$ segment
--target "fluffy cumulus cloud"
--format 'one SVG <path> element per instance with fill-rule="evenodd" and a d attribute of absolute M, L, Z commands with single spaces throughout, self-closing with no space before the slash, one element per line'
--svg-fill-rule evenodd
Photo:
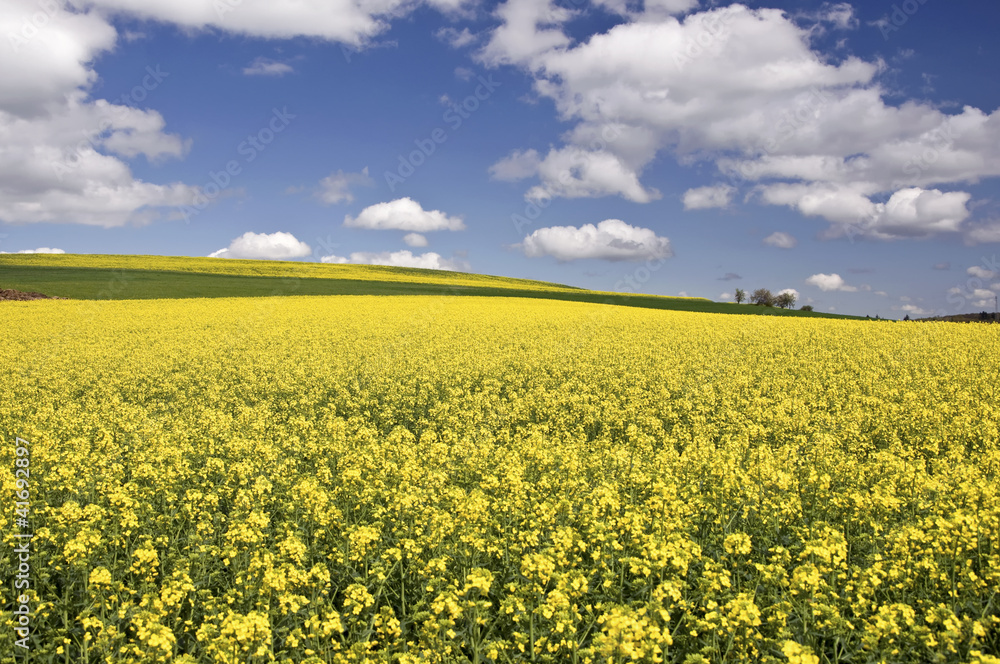
<path fill-rule="evenodd" d="M 569 45 L 570 41 L 560 26 L 574 15 L 573 11 L 558 6 L 551 0 L 508 0 L 495 10 L 500 24 L 492 33 L 480 56 L 482 60 L 492 65 L 511 64 L 532 66 L 537 57 Z"/>
<path fill-rule="evenodd" d="M 784 249 L 793 249 L 797 244 L 796 238 L 789 234 L 784 232 L 774 232 L 762 241 L 766 245 Z"/>
<path fill-rule="evenodd" d="M 62 254 L 66 253 L 63 249 L 46 247 L 41 247 L 36 249 L 29 249 L 21 250 L 12 253 L 23 254 Z M 0 253 L 6 254 L 11 252 L 0 251 Z"/>
<path fill-rule="evenodd" d="M 286 63 L 269 59 L 264 57 L 258 57 L 249 65 L 242 70 L 245 75 L 258 76 L 268 76 L 279 77 L 294 71 L 292 67 Z"/>
<path fill-rule="evenodd" d="M 469 3 L 464 0 L 429 0 L 423 3 L 404 0 L 377 0 L 373 2 L 350 0 L 301 0 L 291 4 L 277 3 L 266 0 L 106 0 L 70 0 L 78 7 L 93 6 L 107 13 L 120 13 L 139 18 L 160 21 L 194 29 L 214 28 L 226 32 L 264 38 L 289 38 L 302 36 L 357 45 L 362 45 L 388 28 L 390 20 L 404 15 L 422 3 L 445 12 L 455 12 Z"/>
<path fill-rule="evenodd" d="M 354 198 L 352 188 L 359 186 L 374 186 L 374 181 L 369 175 L 369 170 L 367 166 L 357 173 L 338 170 L 320 181 L 319 186 L 315 193 L 316 197 L 325 204 L 335 204 L 345 202 L 353 202 Z"/>
<path fill-rule="evenodd" d="M 403 239 L 405 244 L 412 247 L 426 247 L 428 244 L 428 240 L 424 235 L 417 233 L 407 233 Z"/>
<path fill-rule="evenodd" d="M 825 237 L 866 236 L 879 239 L 893 239 L 907 237 L 925 237 L 943 232 L 954 232 L 960 230 L 960 225 L 970 215 L 967 204 L 972 195 L 965 192 L 943 192 L 937 189 L 926 190 L 916 187 L 902 189 L 896 192 L 884 203 L 873 202 L 858 189 L 834 185 L 802 184 L 782 184 L 767 185 L 761 191 L 763 200 L 769 204 L 792 206 L 806 216 L 820 216 L 833 223 L 825 233 Z"/>
<path fill-rule="evenodd" d="M 562 143 L 534 155 L 528 146 L 494 165 L 494 176 L 532 176 L 539 181 L 527 194 L 578 197 L 617 195 L 636 202 L 652 201 L 660 194 L 643 180 L 643 170 L 665 151 L 686 163 L 709 160 L 730 186 L 745 188 L 759 203 L 788 206 L 832 223 L 826 238 L 852 234 L 882 239 L 920 237 L 963 230 L 969 197 L 962 186 L 1000 174 L 1000 111 L 989 113 L 970 106 L 948 113 L 924 101 L 886 102 L 888 92 L 876 81 L 884 63 L 851 57 L 833 59 L 813 48 L 817 31 L 854 29 L 858 23 L 847 3 L 830 4 L 809 16 L 735 4 L 679 15 L 696 8 L 693 3 L 678 2 L 657 11 L 629 12 L 630 2 L 608 0 L 602 4 L 627 18 L 606 31 L 574 43 L 566 27 L 576 14 L 551 2 L 509 0 L 496 11 L 499 23 L 478 56 L 487 65 L 514 64 L 532 75 L 536 95 L 553 101 L 561 120 L 574 124 Z M 708 195 L 717 185 L 689 192 L 691 206 L 720 203 L 725 197 Z M 993 238 L 991 230 L 982 230 L 971 242 Z"/>
<path fill-rule="evenodd" d="M 967 303 L 978 308 L 994 305 L 996 294 L 993 290 L 979 287 L 973 288 L 954 287 L 948 290 L 949 296 L 949 301 L 955 301 L 963 303 Z"/>
<path fill-rule="evenodd" d="M 904 304 L 899 309 L 908 315 L 915 315 L 920 316 L 929 315 L 931 312 L 917 305 L 911 304 Z"/>
<path fill-rule="evenodd" d="M 823 291 L 835 291 L 856 292 L 858 288 L 848 285 L 839 274 L 825 274 L 822 273 L 813 275 L 806 279 L 807 284 L 817 287 Z"/>
<path fill-rule="evenodd" d="M 108 226 L 147 222 L 163 214 L 167 208 L 191 204 L 199 189 L 181 183 L 155 184 L 134 177 L 128 161 L 139 157 L 153 162 L 185 156 L 190 143 L 165 131 L 166 122 L 159 113 L 134 107 L 167 79 L 170 73 L 151 66 L 138 77 L 135 86 L 123 97 L 114 100 L 90 99 L 89 90 L 97 79 L 91 63 L 116 45 L 117 33 L 104 14 L 84 8 L 78 10 L 56 1 L 38 3 L 31 0 L 10 0 L 0 4 L 0 30 L 5 42 L 0 54 L 0 160 L 0 221 L 15 223 L 60 222 Z"/>
<path fill-rule="evenodd" d="M 312 37 L 363 47 L 388 28 L 389 22 L 425 5 L 449 14 L 463 11 L 468 0 L 378 0 L 370 3 L 351 0 L 305 0 L 286 6 L 263 0 L 6 0 L 0 4 L 0 34 L 5 42 L 0 50 L 0 216 L 0 223 L 64 222 L 108 227 L 145 223 L 164 216 L 176 216 L 199 199 L 200 188 L 183 182 L 151 183 L 133 175 L 131 160 L 140 159 L 156 162 L 185 157 L 191 142 L 168 132 L 166 120 L 156 111 L 138 109 L 136 104 L 169 91 L 156 88 L 170 86 L 170 72 L 154 66 L 137 75 L 134 87 L 120 99 L 107 100 L 91 93 L 98 78 L 92 64 L 115 47 L 119 39 L 142 38 L 141 33 L 117 33 L 116 21 L 153 20 L 192 30 L 212 29 L 227 33 L 262 38 Z M 290 71 L 287 64 L 259 58 L 244 69 L 247 74 L 279 75 Z"/>
<path fill-rule="evenodd" d="M 468 28 L 464 28 L 460 31 L 451 27 L 444 27 L 435 32 L 436 37 L 453 48 L 461 48 L 469 45 L 476 41 L 476 37 Z"/>
<path fill-rule="evenodd" d="M 967 269 L 967 273 L 973 277 L 983 280 L 993 279 L 997 274 L 997 273 L 984 267 L 978 266 L 972 266 Z"/>
<path fill-rule="evenodd" d="M 534 231 L 516 246 L 528 257 L 552 256 L 561 262 L 592 258 L 614 261 L 660 259 L 673 256 L 669 238 L 657 236 L 651 229 L 635 227 L 615 218 L 595 224 L 586 224 L 578 228 L 570 226 L 541 228 Z"/>
<path fill-rule="evenodd" d="M 971 228 L 967 229 L 965 240 L 967 244 L 972 245 L 991 243 L 1000 243 L 1000 221 L 990 221 Z"/>
<path fill-rule="evenodd" d="M 367 207 L 355 218 L 349 215 L 345 217 L 344 225 L 348 227 L 378 230 L 400 230 L 420 233 L 445 230 L 458 231 L 466 228 L 461 216 L 449 216 L 439 210 L 424 210 L 419 203 L 407 197 L 388 202 L 384 202 Z"/>
<path fill-rule="evenodd" d="M 228 247 L 212 253 L 208 256 L 219 258 L 248 259 L 283 260 L 304 257 L 310 255 L 312 251 L 309 245 L 300 241 L 290 233 L 284 232 L 276 232 L 270 234 L 247 232 L 233 240 Z"/>
<path fill-rule="evenodd" d="M 816 17 L 821 23 L 825 22 L 833 24 L 836 28 L 847 29 L 857 27 L 859 20 L 855 17 L 853 7 L 848 3 L 843 3 L 831 4 L 827 3 L 817 12 Z"/>
<path fill-rule="evenodd" d="M 333 255 L 322 257 L 320 262 L 340 264 L 366 264 L 453 271 L 467 271 L 470 267 L 466 261 L 459 259 L 447 259 L 434 252 L 429 252 L 417 255 L 408 250 L 401 251 L 367 252 L 354 252 L 345 257 Z"/>
<path fill-rule="evenodd" d="M 540 160 L 538 152 L 533 149 L 523 151 L 516 150 L 490 167 L 489 172 L 493 179 L 504 181 L 518 181 L 535 175 L 538 171 Z"/>
<path fill-rule="evenodd" d="M 531 200 L 540 200 L 554 197 L 583 198 L 617 195 L 634 202 L 646 203 L 661 197 L 659 190 L 644 187 L 634 169 L 617 155 L 607 150 L 587 150 L 572 146 L 561 149 L 554 149 L 538 162 L 535 171 L 541 180 L 541 184 L 534 186 L 527 192 L 526 197 Z"/>
<path fill-rule="evenodd" d="M 736 191 L 735 187 L 723 184 L 723 185 L 708 186 L 690 189 L 686 191 L 683 197 L 683 202 L 685 210 L 691 210 L 728 207 L 731 201 L 732 197 Z"/>

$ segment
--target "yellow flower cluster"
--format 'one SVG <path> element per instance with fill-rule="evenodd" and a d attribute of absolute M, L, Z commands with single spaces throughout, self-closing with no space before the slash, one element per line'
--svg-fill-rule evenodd
<path fill-rule="evenodd" d="M 6 303 L 0 358 L 0 429 L 31 441 L 32 661 L 103 662 L 621 662 L 817 664 L 836 662 L 1000 664 L 1000 401 L 997 397 L 1000 333 L 996 326 L 915 324 L 696 314 L 531 299 L 403 297 L 290 297 L 175 301 Z M 13 661 L 13 583 L 0 584 L 0 662 Z M 10 502 L 16 490 L 12 473 L 1 473 L 3 494 Z M 13 445 L 0 446 L 0 465 L 13 469 Z M 0 578 L 14 579 L 14 557 L 3 556 Z"/>

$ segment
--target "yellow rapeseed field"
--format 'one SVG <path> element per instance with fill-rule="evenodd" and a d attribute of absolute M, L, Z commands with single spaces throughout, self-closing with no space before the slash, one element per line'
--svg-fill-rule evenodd
<path fill-rule="evenodd" d="M 0 353 L 0 447 L 5 516 L 0 657 L 14 662 L 15 435 L 31 442 L 31 662 L 583 662 L 774 663 L 957 662 L 1000 663 L 1000 404 L 1000 326 L 871 322 L 698 314 L 527 299 L 357 296 L 112 302 L 3 302 Z"/>

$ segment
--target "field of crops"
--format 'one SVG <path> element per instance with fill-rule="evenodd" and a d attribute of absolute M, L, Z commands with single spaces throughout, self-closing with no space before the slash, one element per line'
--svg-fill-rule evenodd
<path fill-rule="evenodd" d="M 529 299 L 359 296 L 73 302 L 3 302 L 4 343 L 0 344 L 0 460 L 4 502 L 0 658 L 12 663 L 15 650 L 15 435 L 30 442 L 31 662 L 626 662 L 731 663 L 1000 662 L 1000 393 L 1000 327 L 934 323 L 918 324 L 714 315 Z"/>
<path fill-rule="evenodd" d="M 289 279 L 324 279 L 431 284 L 451 286 L 496 287 L 525 290 L 570 291 L 581 290 L 567 286 L 546 282 L 471 273 L 375 265 L 349 264 L 331 264 L 316 262 L 226 259 L 201 257 L 91 254 L 0 254 L 0 267 L 52 267 L 72 269 L 133 270 L 263 277 L 279 277 Z"/>

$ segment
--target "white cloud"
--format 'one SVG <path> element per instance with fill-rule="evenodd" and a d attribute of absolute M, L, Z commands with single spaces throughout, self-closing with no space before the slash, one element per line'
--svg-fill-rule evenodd
<path fill-rule="evenodd" d="M 856 27 L 858 22 L 854 15 L 853 7 L 848 3 L 838 3 L 838 4 L 826 6 L 822 19 L 833 23 L 838 27 L 845 29 Z"/>
<path fill-rule="evenodd" d="M 348 227 L 382 230 L 390 229 L 419 232 L 446 230 L 458 231 L 465 228 L 462 218 L 458 216 L 450 217 L 438 210 L 426 211 L 417 202 L 407 197 L 392 201 L 380 203 L 367 207 L 356 217 L 346 216 L 343 224 Z"/>
<path fill-rule="evenodd" d="M 876 78 L 884 62 L 831 56 L 816 49 L 815 34 L 830 27 L 851 28 L 858 23 L 848 3 L 828 4 L 810 16 L 735 4 L 678 17 L 663 13 L 632 14 L 622 0 L 603 0 L 603 6 L 628 18 L 604 32 L 573 43 L 562 28 L 571 15 L 548 2 L 508 1 L 496 13 L 501 22 L 480 57 L 486 64 L 517 63 L 533 77 L 536 95 L 553 100 L 561 121 L 575 123 L 563 141 L 540 158 L 537 186 L 528 194 L 573 197 L 616 195 L 641 203 L 657 198 L 656 190 L 642 181 L 643 170 L 665 150 L 686 164 L 708 161 L 735 183 L 760 184 L 763 203 L 785 205 L 833 221 L 834 229 L 826 237 L 844 236 L 844 224 L 858 225 L 860 233 L 884 239 L 928 236 L 960 230 L 967 216 L 968 195 L 954 186 L 1000 175 L 1000 110 L 989 114 L 969 106 L 950 114 L 925 101 L 891 99 Z M 580 166 L 588 154 L 604 169 Z M 994 236 L 981 230 L 982 239 Z"/>
<path fill-rule="evenodd" d="M 908 314 L 916 315 L 921 316 L 928 315 L 932 312 L 922 309 L 919 305 L 907 304 L 899 308 Z"/>
<path fill-rule="evenodd" d="M 734 293 L 724 292 L 719 295 L 720 300 L 729 300 L 734 298 Z"/>
<path fill-rule="evenodd" d="M 339 170 L 320 181 L 319 188 L 316 192 L 317 198 L 326 204 L 335 204 L 343 202 L 353 202 L 354 198 L 351 188 L 355 186 L 374 186 L 374 181 L 369 175 L 367 166 L 359 173 L 346 172 Z"/>
<path fill-rule="evenodd" d="M 0 32 L 3 36 L 4 48 L 0 49 L 0 69 L 5 73 L 0 79 L 0 109 L 15 116 L 27 118 L 43 115 L 49 106 L 77 90 L 91 85 L 98 77 L 88 64 L 100 54 L 113 48 L 116 40 L 116 31 L 104 18 L 94 13 L 69 11 L 60 3 L 53 3 L 44 10 L 33 0 L 5 0 L 0 6 Z M 44 22 L 35 18 L 35 14 L 44 17 Z"/>
<path fill-rule="evenodd" d="M 736 189 L 729 185 L 721 184 L 723 185 L 708 186 L 697 188 L 693 188 L 686 191 L 683 197 L 683 202 L 685 210 L 716 208 L 724 208 L 729 205 Z"/>
<path fill-rule="evenodd" d="M 93 65 L 102 55 L 114 49 L 120 36 L 128 41 L 136 36 L 125 29 L 121 36 L 115 26 L 149 20 L 168 23 L 189 31 L 213 30 L 255 38 L 311 37 L 363 47 L 389 28 L 389 22 L 425 5 L 451 14 L 473 3 L 462 0 L 363 0 L 303 0 L 289 5 L 263 0 L 45 0 L 4 0 L 0 5 L 0 34 L 5 42 L 0 50 L 0 183 L 0 221 L 9 223 L 62 222 L 110 227 L 146 223 L 164 215 L 177 217 L 177 208 L 195 203 L 200 188 L 178 182 L 159 185 L 134 177 L 128 160 L 141 157 L 154 161 L 185 156 L 191 143 L 166 132 L 164 119 L 157 112 L 134 107 L 148 97 L 175 94 L 157 86 L 171 86 L 171 73 L 153 65 L 138 73 L 126 98 L 109 101 L 90 96 L 99 78 Z M 287 65 L 259 59 L 246 68 L 247 73 L 276 74 L 287 72 Z"/>
<path fill-rule="evenodd" d="M 787 293 L 791 294 L 795 297 L 796 301 L 800 300 L 800 292 L 793 288 L 787 288 L 778 292 L 777 295 L 781 295 Z"/>
<path fill-rule="evenodd" d="M 820 216 L 845 226 L 858 223 L 869 216 L 874 209 L 874 204 L 863 194 L 845 187 L 799 183 L 795 184 L 781 183 L 761 188 L 762 199 L 766 204 L 792 206 L 805 216 Z"/>
<path fill-rule="evenodd" d="M 428 241 L 426 237 L 418 233 L 407 233 L 403 239 L 405 244 L 412 247 L 424 247 L 428 246 Z"/>
<path fill-rule="evenodd" d="M 0 251 L 0 254 L 16 253 L 19 254 L 62 254 L 67 253 L 63 250 L 58 248 L 41 247 L 36 249 L 30 249 L 20 250 L 16 252 L 10 252 Z"/>
<path fill-rule="evenodd" d="M 219 258 L 248 259 L 283 260 L 311 255 L 311 249 L 309 245 L 296 239 L 291 233 L 283 232 L 276 232 L 270 234 L 247 232 L 230 242 L 229 247 L 213 252 L 208 256 Z"/>
<path fill-rule="evenodd" d="M 70 0 L 79 7 L 93 6 L 108 13 L 124 13 L 138 18 L 161 21 L 192 29 L 214 28 L 226 32 L 256 37 L 275 38 L 310 37 L 360 46 L 389 28 L 389 19 L 401 17 L 423 4 L 445 12 L 452 12 L 470 3 L 460 0 L 430 0 L 426 3 L 401 0 L 379 0 L 371 2 L 359 2 L 355 0 L 303 0 L 293 3 L 275 3 L 270 0 L 219 0 L 211 2 L 204 0 Z"/>
<path fill-rule="evenodd" d="M 650 229 L 635 227 L 616 219 L 608 219 L 596 225 L 586 224 L 578 228 L 570 226 L 541 228 L 528 235 L 517 247 L 530 257 L 552 256 L 561 262 L 592 258 L 615 261 L 628 260 L 659 259 L 671 257 L 673 253 L 668 238 L 658 236 Z"/>
<path fill-rule="evenodd" d="M 767 245 L 783 249 L 793 249 L 797 244 L 796 238 L 789 234 L 784 232 L 774 232 L 763 240 L 763 243 Z"/>
<path fill-rule="evenodd" d="M 943 232 L 954 232 L 960 230 L 960 224 L 970 215 L 966 206 L 972 195 L 965 192 L 952 192 L 944 193 L 937 189 L 929 190 L 914 187 L 896 191 L 884 206 L 877 204 L 875 210 L 877 217 L 873 223 L 871 234 L 888 237 L 921 237 Z"/>
<path fill-rule="evenodd" d="M 971 245 L 1000 242 L 1000 221 L 991 221 L 972 228 L 968 229 L 965 237 L 966 243 Z"/>
<path fill-rule="evenodd" d="M 257 57 L 251 64 L 243 69 L 243 74 L 247 75 L 268 76 L 272 76 L 279 77 L 294 71 L 292 67 L 286 63 L 269 59 L 264 57 Z"/>
<path fill-rule="evenodd" d="M 847 3 L 839 3 L 835 4 L 825 3 L 818 11 L 811 13 L 803 13 L 799 15 L 807 22 L 824 23 L 831 23 L 835 28 L 845 29 L 849 29 L 857 27 L 859 22 L 855 16 L 853 7 Z M 824 26 L 818 24 L 815 29 L 822 31 Z"/>
<path fill-rule="evenodd" d="M 925 237 L 939 233 L 959 231 L 961 223 L 970 215 L 966 205 L 972 196 L 965 192 L 943 192 L 939 190 L 924 190 L 916 187 L 899 190 L 892 195 L 886 203 L 873 203 L 862 189 L 850 186 L 822 184 L 782 184 L 763 186 L 760 191 L 764 202 L 775 205 L 785 205 L 796 209 L 805 216 L 819 216 L 833 222 L 825 237 L 862 236 L 885 240 L 912 237 Z"/>
<path fill-rule="evenodd" d="M 475 42 L 477 38 L 467 27 L 460 31 L 451 27 L 444 27 L 435 32 L 436 37 L 453 48 L 461 48 Z"/>
<path fill-rule="evenodd" d="M 533 149 L 524 151 L 516 150 L 490 167 L 489 172 L 492 179 L 503 181 L 517 181 L 535 175 L 538 171 L 540 160 L 538 152 Z"/>
<path fill-rule="evenodd" d="M 994 297 L 997 295 L 991 290 L 980 288 L 965 290 L 959 287 L 955 287 L 948 290 L 950 295 L 958 295 L 964 300 L 968 300 L 969 304 L 975 307 L 986 307 L 994 304 Z"/>
<path fill-rule="evenodd" d="M 521 63 L 536 75 L 536 93 L 554 100 L 562 119 L 579 121 L 568 137 L 569 146 L 583 151 L 602 152 L 593 148 L 595 135 L 616 124 L 616 135 L 605 139 L 604 151 L 610 151 L 635 179 L 659 150 L 670 146 L 685 152 L 716 146 L 728 149 L 734 139 L 744 143 L 758 139 L 773 118 L 762 118 L 756 127 L 738 126 L 745 116 L 773 104 L 773 98 L 792 98 L 807 92 L 812 86 L 841 85 L 869 79 L 876 68 L 852 59 L 834 67 L 809 51 L 805 34 L 776 10 L 753 11 L 739 6 L 690 15 L 682 22 L 672 16 L 648 17 L 617 26 L 570 48 L 564 40 L 524 58 L 526 48 L 495 60 Z M 704 51 L 696 64 L 682 64 L 692 47 Z M 508 22 L 496 29 L 491 45 L 499 45 L 499 38 L 514 25 Z M 738 32 L 743 31 L 744 43 L 735 43 Z"/>
<path fill-rule="evenodd" d="M 467 262 L 455 259 L 446 259 L 437 253 L 432 252 L 416 255 L 408 250 L 390 252 L 353 252 L 347 257 L 343 257 L 334 255 L 321 258 L 321 262 L 328 263 L 349 264 L 367 264 L 455 271 L 467 271 L 470 267 Z"/>
<path fill-rule="evenodd" d="M 857 291 L 857 287 L 847 285 L 839 274 L 820 274 L 813 275 L 806 279 L 806 283 L 817 287 L 824 291 L 838 291 L 853 292 Z"/>
<path fill-rule="evenodd" d="M 537 170 L 542 183 L 527 191 L 526 198 L 534 200 L 555 197 L 576 198 L 599 197 L 609 195 L 619 195 L 632 202 L 645 203 L 662 197 L 658 190 L 646 188 L 640 183 L 638 173 L 619 157 L 608 151 L 589 151 L 575 147 L 569 147 L 558 150 L 553 149 L 539 162 Z"/>
<path fill-rule="evenodd" d="M 0 30 L 5 42 L 0 54 L 0 150 L 0 221 L 11 223 L 58 222 L 110 226 L 147 222 L 160 214 L 163 208 L 191 204 L 199 189 L 178 183 L 161 186 L 135 179 L 126 161 L 140 156 L 152 161 L 185 156 L 190 143 L 164 132 L 165 122 L 159 113 L 134 107 L 137 95 L 150 96 L 170 73 L 150 66 L 136 80 L 127 100 L 88 99 L 87 91 L 98 78 L 91 65 L 101 54 L 114 48 L 117 35 L 113 26 L 101 15 L 87 11 L 76 12 L 57 2 L 40 5 L 29 0 L 10 0 L 0 4 Z"/>
<path fill-rule="evenodd" d="M 497 8 L 496 15 L 503 22 L 492 33 L 489 41 L 479 55 L 480 59 L 490 65 L 513 64 L 529 64 L 535 57 L 552 50 L 567 46 L 571 41 L 558 26 L 573 16 L 573 12 L 555 5 L 554 0 L 508 0 Z"/>
<path fill-rule="evenodd" d="M 995 272 L 979 266 L 972 266 L 967 269 L 967 274 L 983 280 L 988 280 L 993 278 L 997 275 Z"/>

